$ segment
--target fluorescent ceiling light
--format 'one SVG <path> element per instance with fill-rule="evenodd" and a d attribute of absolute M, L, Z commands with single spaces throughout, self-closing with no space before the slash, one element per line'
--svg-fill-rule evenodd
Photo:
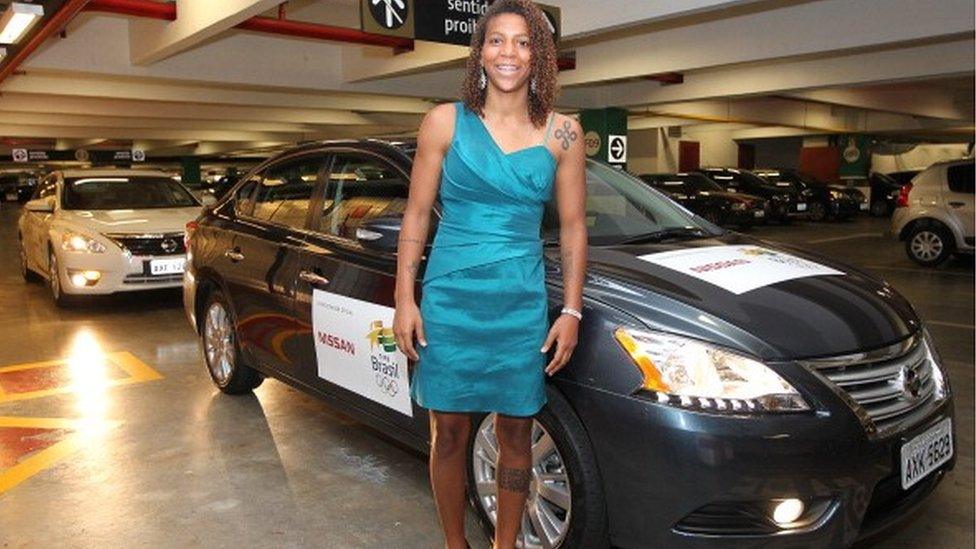
<path fill-rule="evenodd" d="M 18 2 L 12 2 L 8 8 L 0 17 L 0 44 L 14 44 L 20 40 L 31 26 L 43 16 L 43 6 L 36 4 L 29 4 Z"/>

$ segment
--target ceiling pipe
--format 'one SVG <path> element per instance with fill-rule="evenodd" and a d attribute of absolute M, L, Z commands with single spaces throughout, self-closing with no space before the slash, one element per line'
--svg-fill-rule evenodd
<path fill-rule="evenodd" d="M 86 5 L 91 0 L 67 0 L 57 12 L 44 22 L 42 27 L 35 32 L 22 47 L 18 48 L 14 54 L 0 67 L 0 85 L 9 76 L 14 73 L 21 64 L 49 37 L 60 32 Z"/>
<path fill-rule="evenodd" d="M 267 17 L 253 17 L 235 26 L 239 29 L 274 34 L 377 46 L 390 47 L 398 51 L 413 50 L 413 39 L 381 35 L 363 32 L 357 29 Z M 176 3 L 163 3 L 150 0 L 91 0 L 84 10 L 173 21 L 177 18 Z"/>

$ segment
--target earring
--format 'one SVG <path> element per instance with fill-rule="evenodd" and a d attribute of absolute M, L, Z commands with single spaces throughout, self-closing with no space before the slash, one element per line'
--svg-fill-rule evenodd
<path fill-rule="evenodd" d="M 482 66 L 481 71 L 481 72 L 478 83 L 479 89 L 480 89 L 484 90 L 487 86 L 487 79 L 486 72 Z"/>
<path fill-rule="evenodd" d="M 530 81 L 530 91 L 533 95 L 537 93 L 537 88 L 536 79 L 534 76 Z"/>

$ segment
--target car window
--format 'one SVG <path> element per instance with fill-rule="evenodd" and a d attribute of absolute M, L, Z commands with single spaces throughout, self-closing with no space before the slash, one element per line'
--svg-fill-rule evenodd
<path fill-rule="evenodd" d="M 304 228 L 311 198 L 320 172 L 324 166 L 324 156 L 315 155 L 285 162 L 272 166 L 265 171 L 254 195 L 254 203 L 251 217 L 294 228 Z"/>
<path fill-rule="evenodd" d="M 974 194 L 974 164 L 971 163 L 948 166 L 947 175 L 949 187 L 952 192 L 970 194 Z"/>
<path fill-rule="evenodd" d="M 38 188 L 33 198 L 44 198 L 55 195 L 57 178 L 52 175 L 45 179 Z"/>
<path fill-rule="evenodd" d="M 374 217 L 402 214 L 405 210 L 408 190 L 407 183 L 401 174 L 383 161 L 370 156 L 351 153 L 341 153 L 336 155 L 330 172 L 323 203 L 323 209 L 319 230 L 326 234 L 352 240 L 356 239 L 356 230 L 365 221 Z"/>
<path fill-rule="evenodd" d="M 260 173 L 252 176 L 244 183 L 239 187 L 235 194 L 234 201 L 234 210 L 239 215 L 250 215 L 254 204 L 253 196 L 258 183 L 261 179 Z"/>
<path fill-rule="evenodd" d="M 65 178 L 62 194 L 63 208 L 71 210 L 103 210 L 177 208 L 193 207 L 199 204 L 186 188 L 170 177 L 149 174 L 127 175 L 123 174 L 93 175 Z"/>

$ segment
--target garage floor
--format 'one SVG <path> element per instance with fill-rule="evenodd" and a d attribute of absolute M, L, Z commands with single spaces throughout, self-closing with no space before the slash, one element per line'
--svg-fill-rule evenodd
<path fill-rule="evenodd" d="M 442 539 L 429 489 L 425 458 L 330 410 L 324 403 L 270 380 L 252 396 L 232 398 L 219 394 L 209 382 L 195 338 L 184 317 L 178 291 L 104 299 L 69 310 L 57 310 L 42 284 L 23 284 L 17 266 L 16 221 L 20 209 L 5 203 L 0 211 L 0 546 L 5 547 L 398 547 L 442 547 Z M 974 455 L 974 283 L 972 259 L 954 260 L 936 270 L 917 268 L 905 256 L 900 246 L 882 237 L 885 221 L 866 218 L 839 224 L 798 223 L 789 227 L 761 227 L 751 231 L 755 236 L 806 246 L 884 277 L 910 300 L 931 329 L 948 368 L 957 401 L 958 465 L 922 510 L 901 528 L 864 546 L 950 548 L 974 546 Z M 469 513 L 469 537 L 476 548 L 487 546 Z"/>

